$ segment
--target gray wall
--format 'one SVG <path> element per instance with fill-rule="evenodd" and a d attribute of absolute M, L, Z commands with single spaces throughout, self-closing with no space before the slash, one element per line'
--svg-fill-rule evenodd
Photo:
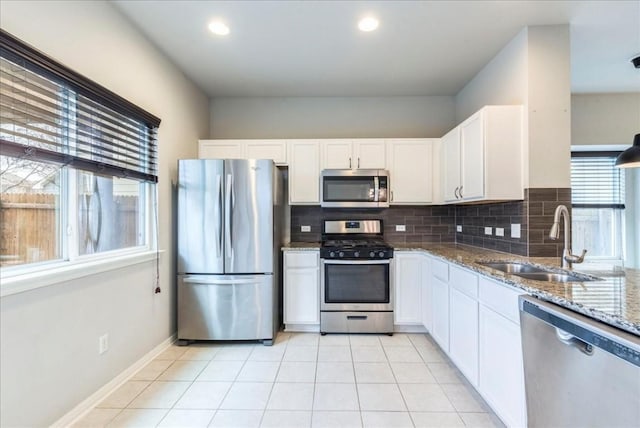
<path fill-rule="evenodd" d="M 154 294 L 156 263 L 151 261 L 99 274 L 87 270 L 85 278 L 62 282 L 18 294 L 2 297 L 0 304 L 1 363 L 0 390 L 0 425 L 8 427 L 22 426 L 27 427 L 49 426 L 172 335 L 175 331 L 174 254 L 172 232 L 172 186 L 178 158 L 197 156 L 197 140 L 208 136 L 208 98 L 107 2 L 53 1 L 3 1 L 0 5 L 0 21 L 2 28 L 73 69 L 147 110 L 162 119 L 159 131 L 159 244 L 163 254 L 159 263 L 161 294 Z M 98 356 L 98 336 L 109 333 L 109 351 Z"/>
<path fill-rule="evenodd" d="M 455 105 L 453 96 L 417 96 L 415 97 L 287 97 L 213 98 L 210 103 L 210 138 L 228 139 L 239 138 L 323 138 L 410 137 L 440 137 L 455 125 Z"/>
<path fill-rule="evenodd" d="M 572 94 L 572 145 L 621 145 L 630 146 L 636 133 L 640 133 L 640 92 L 632 93 L 586 94 Z"/>

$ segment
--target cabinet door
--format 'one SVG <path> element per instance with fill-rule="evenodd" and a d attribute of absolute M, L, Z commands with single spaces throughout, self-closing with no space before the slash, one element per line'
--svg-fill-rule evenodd
<path fill-rule="evenodd" d="M 278 165 L 286 165 L 287 161 L 287 148 L 286 141 L 262 140 L 258 140 L 254 141 L 249 141 L 245 142 L 245 154 L 247 159 L 271 159 Z"/>
<path fill-rule="evenodd" d="M 524 383 L 524 374 L 521 344 L 521 333 L 518 325 L 483 305 L 480 305 L 479 324 L 480 329 L 479 344 L 480 351 L 479 360 L 479 391 L 498 416 L 510 427 L 526 427 L 526 405 Z"/>
<path fill-rule="evenodd" d="M 432 311 L 433 321 L 432 336 L 434 339 L 447 354 L 449 350 L 449 288 L 448 284 L 433 276 L 431 276 L 432 294 Z"/>
<path fill-rule="evenodd" d="M 394 258 L 395 280 L 395 303 L 394 316 L 395 324 L 421 324 L 422 320 L 421 309 L 422 261 L 422 257 L 418 254 L 408 254 L 396 253 Z"/>
<path fill-rule="evenodd" d="M 352 157 L 352 144 L 350 140 L 329 140 L 327 141 L 322 141 L 323 160 L 322 165 L 322 169 L 356 169 L 355 161 Z"/>
<path fill-rule="evenodd" d="M 288 182 L 289 186 L 289 202 L 293 205 L 317 205 L 320 203 L 319 194 L 320 178 L 319 143 L 315 141 L 293 141 L 289 143 L 289 158 L 290 162 Z"/>
<path fill-rule="evenodd" d="M 478 304 L 476 300 L 464 294 L 452 286 L 449 286 L 450 302 L 449 351 L 449 355 L 452 360 L 473 386 L 478 386 L 478 336 L 479 332 L 478 321 Z"/>
<path fill-rule="evenodd" d="M 462 159 L 461 166 L 461 187 L 460 192 L 464 200 L 475 199 L 479 199 L 484 197 L 484 135 L 483 116 L 481 111 L 467 119 L 460 127 L 460 135 Z"/>
<path fill-rule="evenodd" d="M 285 251 L 283 260 L 284 270 L 283 288 L 284 312 L 284 320 L 285 324 L 319 324 L 319 251 Z"/>
<path fill-rule="evenodd" d="M 421 296 L 422 324 L 428 332 L 432 332 L 432 291 L 431 268 L 431 262 L 429 258 L 425 256 L 421 256 L 422 273 Z"/>
<path fill-rule="evenodd" d="M 244 159 L 244 147 L 241 141 L 225 140 L 201 140 L 199 143 L 199 158 L 204 159 Z"/>
<path fill-rule="evenodd" d="M 427 204 L 433 202 L 433 141 L 427 140 L 388 140 L 388 152 L 391 194 L 390 199 L 390 204 Z"/>
<path fill-rule="evenodd" d="M 456 127 L 448 133 L 441 139 L 442 143 L 442 147 L 443 165 L 442 170 L 443 198 L 445 202 L 456 202 L 459 198 L 456 191 L 460 185 L 460 127 Z"/>
<path fill-rule="evenodd" d="M 386 148 L 385 141 L 381 139 L 371 140 L 355 140 L 353 143 L 353 151 L 354 155 L 353 164 L 354 168 L 363 169 L 386 169 Z"/>

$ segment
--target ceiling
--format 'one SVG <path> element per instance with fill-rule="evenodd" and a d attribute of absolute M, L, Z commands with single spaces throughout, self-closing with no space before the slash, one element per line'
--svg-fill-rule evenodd
<path fill-rule="evenodd" d="M 454 95 L 524 27 L 530 25 L 571 24 L 572 93 L 611 92 L 640 92 L 640 70 L 635 70 L 628 60 L 640 53 L 640 1 L 272 1 L 157 1 L 115 0 L 114 4 L 191 79 L 211 97 L 234 96 L 375 96 Z M 374 14 L 381 22 L 378 30 L 366 34 L 356 28 L 357 20 L 368 14 Z M 213 35 L 206 27 L 216 17 L 230 26 L 230 35 L 223 37 Z"/>

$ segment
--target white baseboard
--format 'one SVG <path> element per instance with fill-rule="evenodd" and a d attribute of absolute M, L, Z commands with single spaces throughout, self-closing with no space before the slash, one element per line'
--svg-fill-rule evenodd
<path fill-rule="evenodd" d="M 427 333 L 427 331 L 423 325 L 394 325 L 394 332 L 401 333 Z"/>
<path fill-rule="evenodd" d="M 319 332 L 320 328 L 319 324 L 286 324 L 285 327 L 284 331 L 287 332 Z"/>
<path fill-rule="evenodd" d="M 77 422 L 95 407 L 99 403 L 127 381 L 142 368 L 174 343 L 176 339 L 175 334 L 162 342 L 125 370 L 71 410 L 52 425 L 52 427 L 68 427 Z"/>

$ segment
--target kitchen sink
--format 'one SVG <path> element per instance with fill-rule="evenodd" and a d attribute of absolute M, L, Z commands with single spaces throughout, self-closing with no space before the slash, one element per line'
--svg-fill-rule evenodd
<path fill-rule="evenodd" d="M 526 273 L 543 273 L 548 272 L 547 270 L 528 264 L 513 262 L 478 262 L 478 264 L 507 273 L 513 274 Z"/>
<path fill-rule="evenodd" d="M 597 280 L 596 278 L 568 273 L 560 273 L 536 266 L 524 263 L 512 262 L 478 262 L 478 264 L 510 274 L 512 274 L 526 279 L 549 282 L 580 282 Z"/>
<path fill-rule="evenodd" d="M 593 281 L 597 279 L 584 276 L 580 276 L 569 274 L 564 273 L 542 272 L 534 272 L 532 273 L 516 273 L 515 275 L 522 277 L 522 278 L 539 281 L 554 282 L 578 282 Z"/>

